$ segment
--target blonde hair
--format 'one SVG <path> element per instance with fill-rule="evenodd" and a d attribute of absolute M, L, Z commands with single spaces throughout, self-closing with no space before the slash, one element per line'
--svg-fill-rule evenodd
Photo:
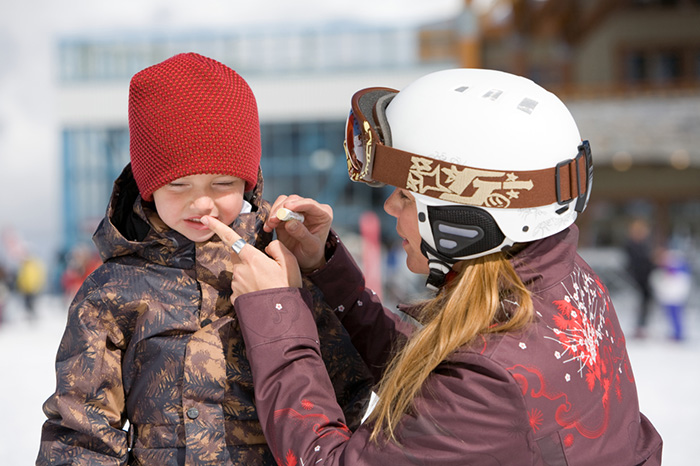
<path fill-rule="evenodd" d="M 397 442 L 396 429 L 402 417 L 412 409 L 414 399 L 433 370 L 454 351 L 483 334 L 513 331 L 523 327 L 532 320 L 533 308 L 530 293 L 516 273 L 504 252 L 462 262 L 463 268 L 454 279 L 450 281 L 436 297 L 422 304 L 420 318 L 424 326 L 411 337 L 390 363 L 381 381 L 377 392 L 379 400 L 369 419 L 375 424 L 371 439 L 376 441 L 382 432 L 387 439 Z M 502 304 L 505 299 L 516 304 L 507 307 Z"/>

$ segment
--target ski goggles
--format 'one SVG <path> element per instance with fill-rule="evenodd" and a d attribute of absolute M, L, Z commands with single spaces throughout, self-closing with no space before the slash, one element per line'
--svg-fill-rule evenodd
<path fill-rule="evenodd" d="M 552 168 L 527 171 L 501 171 L 470 167 L 427 157 L 391 147 L 392 143 L 391 131 L 386 115 L 386 108 L 399 91 L 393 89 L 379 87 L 363 89 L 354 94 L 351 101 L 351 108 L 346 124 L 344 145 L 349 176 L 352 181 L 363 182 L 375 187 L 389 185 L 446 201 L 467 205 L 497 208 L 529 208 L 555 204 L 566 205 L 575 200 L 576 211 L 581 212 L 587 203 L 592 182 L 592 158 L 588 141 L 583 141 L 578 148 L 578 153 L 574 158 L 564 160 Z"/>
<path fill-rule="evenodd" d="M 390 149 L 390 130 L 385 115 L 385 108 L 398 91 L 390 88 L 368 88 L 359 91 L 352 96 L 351 109 L 346 124 L 344 145 L 346 156 L 349 176 L 353 181 L 364 182 L 374 186 L 379 186 L 385 184 L 373 178 L 373 166 L 378 147 Z"/>

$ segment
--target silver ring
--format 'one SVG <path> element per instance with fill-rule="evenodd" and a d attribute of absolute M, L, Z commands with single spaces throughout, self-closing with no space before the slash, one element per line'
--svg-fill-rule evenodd
<path fill-rule="evenodd" d="M 231 246 L 234 252 L 238 255 L 243 247 L 247 244 L 244 239 L 238 239 L 238 240 L 234 242 Z"/>

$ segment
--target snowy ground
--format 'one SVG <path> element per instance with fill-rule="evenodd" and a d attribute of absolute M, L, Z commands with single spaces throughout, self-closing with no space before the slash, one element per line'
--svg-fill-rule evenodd
<path fill-rule="evenodd" d="M 12 300 L 5 310 L 5 322 L 0 327 L 0 396 L 5 414 L 4 422 L 0 423 L 0 464 L 15 466 L 33 465 L 38 449 L 41 425 L 44 418 L 41 408 L 43 401 L 52 393 L 55 383 L 53 365 L 55 354 L 65 323 L 65 306 L 61 299 L 45 298 L 41 303 L 38 319 L 30 322 L 23 315 L 20 302 Z M 700 404 L 697 393 L 700 381 L 700 307 L 695 304 L 686 312 L 686 321 L 689 337 L 685 343 L 674 343 L 667 340 L 668 327 L 665 317 L 659 310 L 652 317 L 650 337 L 644 341 L 628 339 L 628 347 L 637 381 L 642 411 L 652 420 L 664 439 L 664 466 L 686 466 L 696 464 L 700 455 Z M 626 333 L 631 335 L 630 327 L 634 317 L 630 311 L 635 298 L 625 294 L 613 297 Z"/>

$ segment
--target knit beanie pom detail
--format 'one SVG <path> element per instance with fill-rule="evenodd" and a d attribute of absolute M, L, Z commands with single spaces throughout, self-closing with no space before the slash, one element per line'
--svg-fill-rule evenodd
<path fill-rule="evenodd" d="M 129 90 L 129 122 L 131 167 L 142 198 L 150 202 L 154 191 L 178 178 L 198 174 L 219 174 L 235 176 L 245 181 L 245 190 L 250 192 L 256 185 L 261 151 L 259 120 L 255 98 L 248 84 L 232 69 L 214 60 L 195 53 L 177 55 L 139 72 L 132 77 Z"/>

